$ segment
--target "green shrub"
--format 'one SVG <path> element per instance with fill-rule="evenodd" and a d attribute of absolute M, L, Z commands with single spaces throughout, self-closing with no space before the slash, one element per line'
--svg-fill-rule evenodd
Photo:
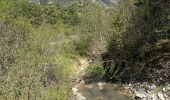
<path fill-rule="evenodd" d="M 105 73 L 105 69 L 103 68 L 101 63 L 93 63 L 95 64 L 91 64 L 85 69 L 85 73 L 90 77 L 97 77 L 102 78 Z"/>
<path fill-rule="evenodd" d="M 41 5 L 30 3 L 24 0 L 1 0 L 0 3 L 1 7 L 0 12 L 0 51 L 1 49 L 0 56 L 0 97 L 5 100 L 16 99 L 20 99 L 24 100 L 29 99 L 60 100 L 64 100 L 68 99 L 69 90 L 71 86 L 71 82 L 70 77 L 74 70 L 73 66 L 77 60 L 81 57 L 87 56 L 88 52 L 91 50 L 91 46 L 95 40 L 99 40 L 99 38 L 104 37 L 103 34 L 110 34 L 108 30 L 110 30 L 110 13 L 106 14 L 106 10 L 102 10 L 101 7 L 89 2 L 83 2 L 75 3 L 62 7 L 58 5 Z M 103 75 L 102 68 L 97 66 L 92 68 L 89 72 L 96 73 Z M 95 70 L 97 71 L 90 71 Z"/>
<path fill-rule="evenodd" d="M 78 41 L 74 41 L 75 48 L 78 53 L 82 56 L 86 56 L 88 52 L 91 45 L 92 40 L 92 36 L 90 35 L 84 35 L 86 36 L 82 36 Z"/>

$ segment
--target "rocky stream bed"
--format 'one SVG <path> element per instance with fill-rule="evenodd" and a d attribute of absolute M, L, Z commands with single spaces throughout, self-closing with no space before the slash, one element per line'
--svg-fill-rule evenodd
<path fill-rule="evenodd" d="M 153 84 L 145 82 L 131 83 L 122 83 L 124 84 L 120 83 L 122 82 L 116 83 L 107 82 L 102 79 L 98 79 L 95 77 L 90 77 L 87 79 L 83 79 L 83 77 L 85 74 L 84 69 L 89 65 L 87 61 L 86 60 L 82 60 L 79 68 L 81 68 L 77 72 L 76 84 L 75 85 L 72 89 L 72 95 L 70 98 L 70 100 L 170 100 L 170 84 L 166 84 L 165 86 L 156 86 L 153 82 Z"/>

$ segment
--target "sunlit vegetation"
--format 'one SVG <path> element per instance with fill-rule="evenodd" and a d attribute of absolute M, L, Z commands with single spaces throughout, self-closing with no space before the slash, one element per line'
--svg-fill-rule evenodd
<path fill-rule="evenodd" d="M 170 53 L 170 42 L 169 38 L 170 38 L 169 34 L 170 30 L 170 20 L 169 22 L 170 8 L 169 1 L 163 0 L 154 0 L 156 1 L 150 0 L 127 0 L 122 3 L 123 7 L 122 12 L 125 16 L 125 22 L 122 26 L 122 24 L 118 24 L 116 23 L 119 28 L 124 30 L 119 34 L 111 40 L 110 45 L 108 48 L 108 52 L 104 54 L 103 59 L 106 60 L 112 60 L 109 62 L 104 63 L 104 66 L 107 70 L 106 75 L 107 79 L 126 79 L 126 81 L 133 80 L 143 82 L 141 81 L 146 81 L 159 84 L 162 83 L 170 82 L 169 78 L 168 80 L 169 74 L 168 75 L 169 71 L 165 66 L 169 66 L 164 63 L 169 61 Z M 122 22 L 122 17 L 119 22 L 119 23 Z M 165 71 L 160 71 L 160 69 Z"/>
<path fill-rule="evenodd" d="M 102 49 L 99 50 L 95 48 L 96 43 L 105 43 L 106 41 L 113 32 L 112 25 L 112 21 L 113 15 L 111 9 L 105 9 L 100 6 L 90 2 L 71 2 L 68 6 L 52 5 L 40 5 L 32 3 L 22 0 L 1 0 L 0 3 L 0 70 L 0 99 L 5 100 L 33 100 L 31 99 L 40 100 L 67 100 L 70 94 L 70 89 L 72 85 L 72 80 L 71 76 L 74 71 L 74 64 L 79 61 L 79 58 L 83 57 L 87 57 L 93 52 L 97 52 L 101 53 Z M 97 48 L 102 48 L 102 46 L 98 45 Z"/>
<path fill-rule="evenodd" d="M 103 77 L 109 80 L 129 79 L 129 77 L 134 77 L 134 79 L 140 81 L 144 75 L 146 80 L 154 79 L 154 77 L 149 77 L 150 73 L 154 73 L 152 69 L 157 69 L 160 62 L 165 62 L 169 60 L 170 44 L 169 37 L 170 28 L 169 1 L 163 0 L 122 0 L 119 5 L 110 6 L 109 9 L 88 0 L 81 1 L 77 0 L 72 0 L 69 2 L 65 3 L 65 0 L 56 0 L 56 4 L 45 5 L 41 5 L 34 3 L 30 3 L 26 0 L 1 0 L 0 3 L 0 99 L 5 100 L 67 100 L 70 95 L 70 91 L 74 80 L 72 76 L 75 72 L 75 65 L 79 60 L 81 58 L 86 57 L 94 62 L 84 71 L 91 76 L 97 75 L 101 78 Z M 100 60 L 95 63 L 95 59 Z M 163 83 L 167 80 L 159 82 Z"/>

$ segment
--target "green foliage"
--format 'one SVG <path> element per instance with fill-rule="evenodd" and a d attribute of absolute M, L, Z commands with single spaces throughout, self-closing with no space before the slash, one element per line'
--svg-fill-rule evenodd
<path fill-rule="evenodd" d="M 91 77 L 97 77 L 102 78 L 105 74 L 105 69 L 103 68 L 101 63 L 93 63 L 95 64 L 90 64 L 85 70 L 86 74 L 90 76 Z"/>
<path fill-rule="evenodd" d="M 113 18 L 116 20 L 113 24 L 117 30 L 122 30 L 120 34 L 114 35 L 110 43 L 108 48 L 108 52 L 104 54 L 103 59 L 106 60 L 113 60 L 113 62 L 108 62 L 104 63 L 104 67 L 108 70 L 107 75 L 111 78 L 116 78 L 117 76 L 121 76 L 121 78 L 128 77 L 135 75 L 134 76 L 141 72 L 141 71 L 151 69 L 156 67 L 158 63 L 160 58 L 159 57 L 165 54 L 170 52 L 167 48 L 169 48 L 169 36 L 166 34 L 169 33 L 169 22 L 167 18 L 169 14 L 168 10 L 169 6 L 168 1 L 163 1 L 155 0 L 157 1 L 147 0 L 134 0 L 130 1 L 124 1 L 123 3 L 122 14 L 118 14 L 119 17 Z M 158 44 L 163 40 L 165 42 L 160 44 L 158 48 Z M 124 27 L 122 27 L 122 22 L 125 22 Z M 162 45 L 165 43 L 167 45 Z M 112 70 L 110 74 L 110 69 Z M 121 18 L 125 18 L 125 20 L 123 19 Z M 119 70 L 118 72 L 116 71 Z"/>
<path fill-rule="evenodd" d="M 82 37 L 81 38 L 81 39 L 77 41 L 74 42 L 74 44 L 76 48 L 75 48 L 78 53 L 82 56 L 88 55 L 87 54 L 89 50 L 90 44 L 92 40 L 91 41 L 92 37 L 86 35 Z"/>
<path fill-rule="evenodd" d="M 60 72 L 59 72 L 61 75 L 62 79 L 64 79 L 71 75 L 73 73 L 71 73 L 73 69 L 73 68 L 69 66 L 73 66 L 75 61 L 77 60 L 74 58 L 79 58 L 74 55 L 70 54 L 61 54 L 63 55 L 58 55 L 56 58 L 57 61 L 60 67 L 58 68 L 60 68 Z"/>
<path fill-rule="evenodd" d="M 0 3 L 0 51 L 1 49 L 0 56 L 0 99 L 5 100 L 17 99 L 20 100 L 32 99 L 49 100 L 68 100 L 71 85 L 71 81 L 70 76 L 75 72 L 73 67 L 76 61 L 81 57 L 87 56 L 88 52 L 92 52 L 92 45 L 95 41 L 108 38 L 107 37 L 114 32 L 111 28 L 112 19 L 113 17 L 112 10 L 102 8 L 97 5 L 90 2 L 82 2 L 74 1 L 69 5 L 63 7 L 58 5 L 41 5 L 30 3 L 24 0 L 1 0 Z M 93 74 L 96 73 L 103 75 L 103 69 L 97 65 L 93 65 L 92 69 L 90 70 Z"/>
<path fill-rule="evenodd" d="M 70 84 L 61 83 L 61 84 L 58 88 L 50 87 L 46 90 L 43 91 L 45 92 L 42 98 L 42 100 L 68 100 L 69 96 L 68 90 L 72 89 L 71 88 L 70 86 L 69 88 Z"/>

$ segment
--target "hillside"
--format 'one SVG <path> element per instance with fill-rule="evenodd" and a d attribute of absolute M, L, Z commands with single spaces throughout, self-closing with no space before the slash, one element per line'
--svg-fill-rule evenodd
<path fill-rule="evenodd" d="M 78 62 L 79 65 L 79 59 L 86 58 L 94 52 L 98 52 L 100 53 L 102 49 L 93 49 L 96 48 L 102 48 L 95 43 L 104 43 L 112 30 L 110 25 L 112 21 L 110 16 L 113 16 L 111 10 L 107 10 L 102 7 L 90 2 L 74 2 L 71 4 L 64 7 L 57 5 L 40 5 L 36 3 L 29 3 L 28 1 L 20 0 L 12 1 L 0 0 L 0 50 L 1 48 L 0 57 L 0 100 L 11 100 L 15 99 L 20 100 L 31 100 L 35 98 L 42 100 L 67 100 L 71 94 L 70 90 L 75 81 L 74 77 L 70 77 L 75 73 L 76 66 Z"/>
<path fill-rule="evenodd" d="M 95 93 L 101 94 L 102 95 L 109 100 L 113 100 L 111 97 L 117 98 L 117 94 L 117 90 L 130 91 L 128 98 L 123 94 L 119 94 L 119 98 L 129 99 L 133 96 L 138 99 L 147 100 L 153 96 L 156 100 L 163 96 L 163 100 L 170 95 L 170 29 L 170 2 L 167 0 L 121 0 L 121 2 L 118 0 L 56 0 L 52 1 L 44 0 L 0 0 L 0 82 L 0 100 L 68 100 L 75 93 L 72 93 L 71 88 L 82 82 L 83 84 L 81 88 L 84 93 L 88 95 L 94 94 L 95 97 L 91 96 L 89 98 L 96 98 Z M 113 87 L 118 84 L 121 86 L 116 87 Z M 115 94 L 109 97 L 111 93 Z M 89 79 L 91 81 L 85 81 Z M 104 93 L 109 93 L 105 95 Z"/>

